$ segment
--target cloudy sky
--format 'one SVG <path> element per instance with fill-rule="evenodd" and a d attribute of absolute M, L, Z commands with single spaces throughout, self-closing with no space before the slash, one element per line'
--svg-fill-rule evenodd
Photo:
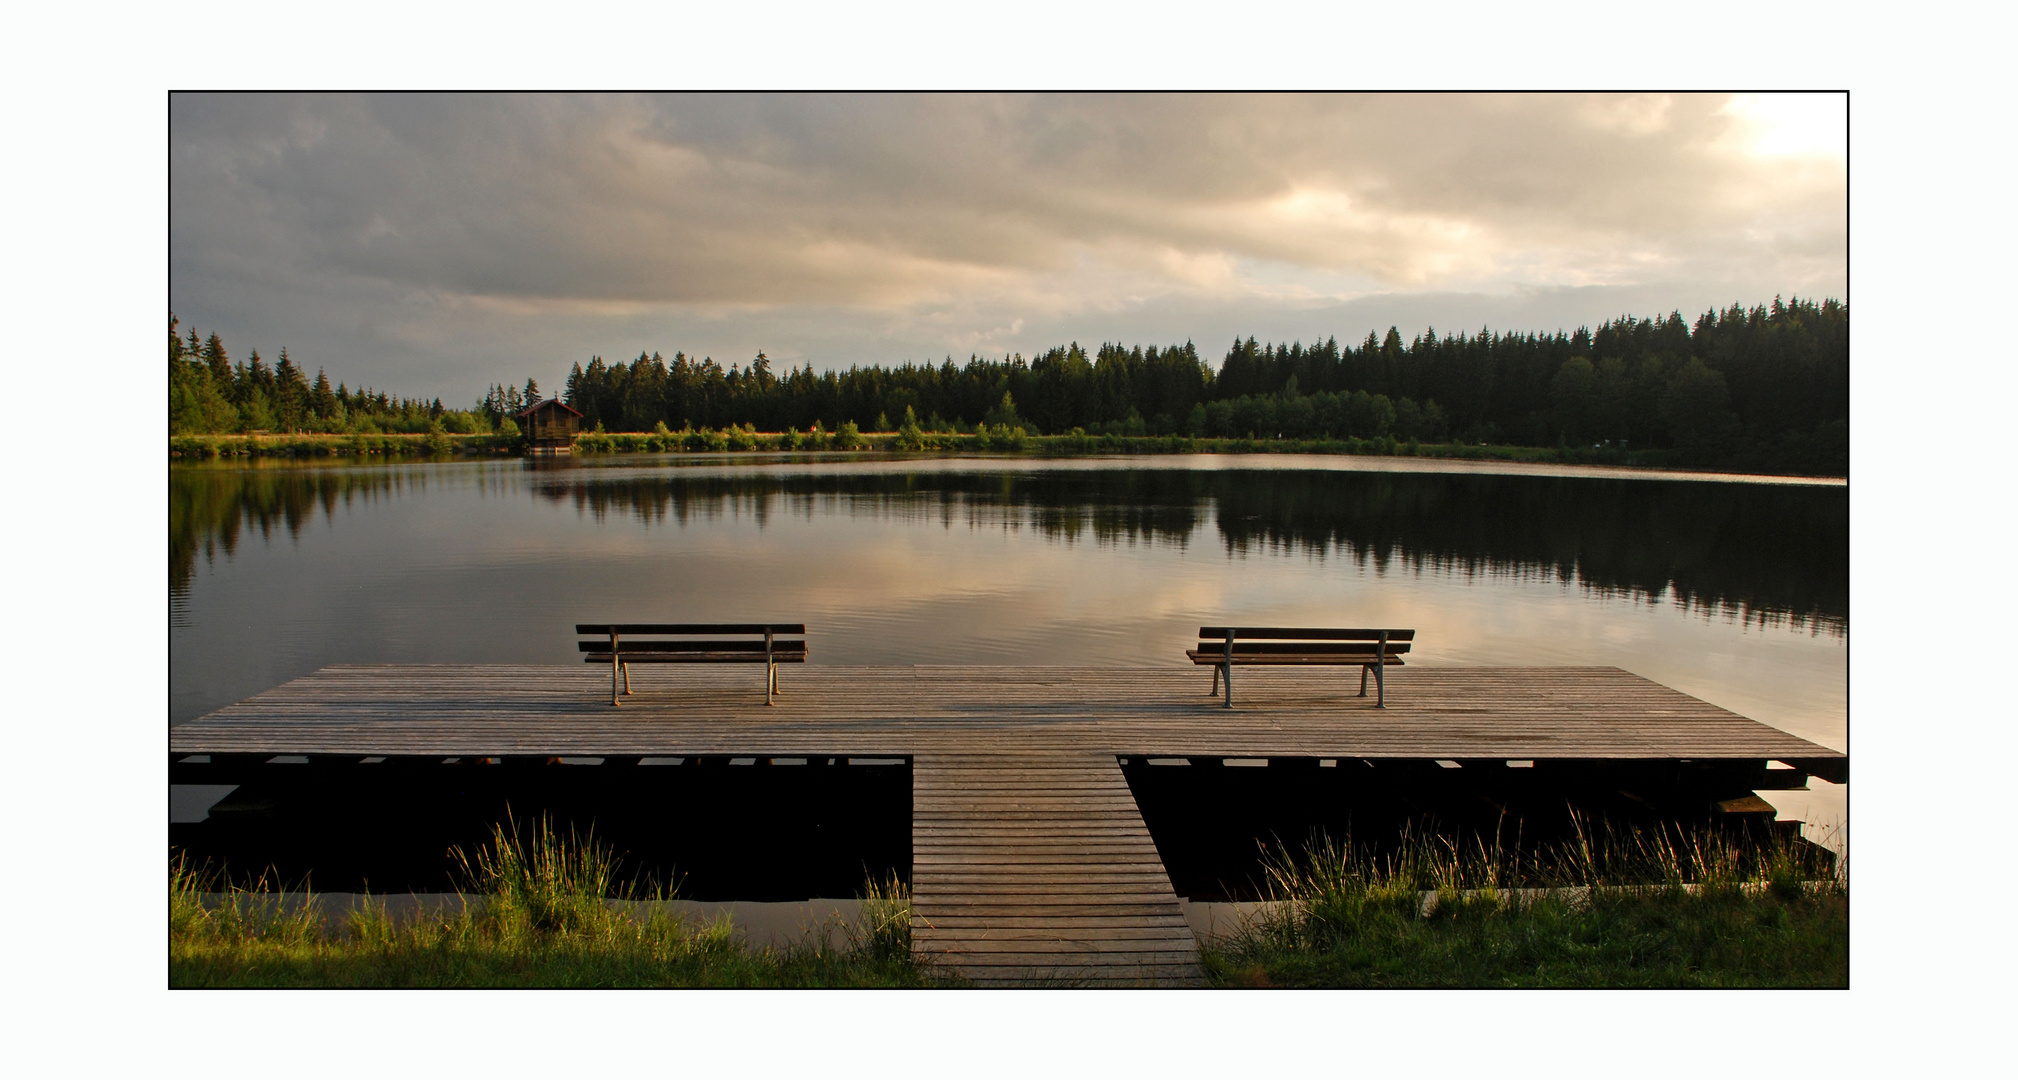
<path fill-rule="evenodd" d="M 1215 363 L 1236 335 L 1272 340 L 1362 339 L 1369 330 L 1569 329 L 1609 317 L 1762 302 L 1777 294 L 1845 297 L 1847 286 L 1847 111 L 1841 95 L 1463 96 L 897 96 L 319 97 L 175 94 L 170 101 L 170 304 L 186 327 L 221 334 L 234 357 L 280 350 L 338 380 L 467 405 L 492 381 L 559 383 L 572 362 L 678 350 L 742 363 L 762 349 L 779 365 L 826 367 L 1032 353 L 1066 342 L 1196 343 Z"/>

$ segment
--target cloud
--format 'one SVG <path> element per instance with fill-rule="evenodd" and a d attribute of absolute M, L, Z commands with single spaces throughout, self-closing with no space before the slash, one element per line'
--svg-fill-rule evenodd
<path fill-rule="evenodd" d="M 188 313 L 235 320 L 247 314 L 243 296 L 262 292 L 296 312 L 351 296 L 360 305 L 332 319 L 376 328 L 457 313 L 591 325 L 656 316 L 661 325 L 784 322 L 818 311 L 931 348 L 981 341 L 1010 326 L 1035 327 L 1164 303 L 1247 304 L 1260 312 L 1388 295 L 1642 286 L 1656 281 L 1759 281 L 1776 291 L 1843 292 L 1847 173 L 1827 148 L 1828 104 L 1706 95 L 1094 96 L 481 96 L 306 97 L 175 94 L 170 102 L 172 299 Z"/>

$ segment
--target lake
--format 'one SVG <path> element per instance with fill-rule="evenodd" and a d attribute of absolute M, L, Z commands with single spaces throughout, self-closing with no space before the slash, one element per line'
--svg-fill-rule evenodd
<path fill-rule="evenodd" d="M 1275 455 L 1159 456 L 1081 459 L 635 456 L 378 464 L 219 462 L 170 466 L 170 725 L 178 724 L 332 663 L 579 663 L 573 622 L 804 621 L 814 664 L 1180 664 L 1203 624 L 1415 626 L 1414 665 L 1615 665 L 1834 749 L 1847 748 L 1849 500 L 1845 483 L 1398 459 Z M 1844 789 L 1813 781 L 1814 792 L 1766 794 L 1785 816 L 1802 816 L 1816 838 L 1844 821 Z"/>

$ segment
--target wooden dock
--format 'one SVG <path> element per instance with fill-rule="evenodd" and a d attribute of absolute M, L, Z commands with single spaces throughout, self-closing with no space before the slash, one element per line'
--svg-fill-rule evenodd
<path fill-rule="evenodd" d="M 1023 750 L 998 753 L 922 753 L 913 761 L 913 951 L 960 972 L 979 985 L 1059 981 L 1071 985 L 1199 985 L 1198 946 L 1113 755 Z"/>
<path fill-rule="evenodd" d="M 985 985 L 1193 985 L 1199 980 L 1197 947 L 1117 761 L 1133 757 L 1338 759 L 1779 761 L 1839 781 L 1848 778 L 1844 755 L 1614 668 L 1407 668 L 1390 673 L 1386 710 L 1357 695 L 1357 672 L 1290 670 L 1241 673 L 1231 711 L 1207 695 L 1208 670 L 972 667 L 803 667 L 784 672 L 776 705 L 764 705 L 763 679 L 738 666 L 634 671 L 635 695 L 611 708 L 607 671 L 590 666 L 405 665 L 330 667 L 170 730 L 170 762 L 196 755 L 245 762 L 292 754 L 320 761 L 371 757 L 541 760 L 562 755 L 619 761 L 651 756 L 900 757 L 912 762 L 913 950 Z"/>

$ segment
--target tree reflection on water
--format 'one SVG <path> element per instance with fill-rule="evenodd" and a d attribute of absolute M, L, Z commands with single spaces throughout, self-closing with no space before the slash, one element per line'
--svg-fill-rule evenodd
<path fill-rule="evenodd" d="M 896 522 L 1024 529 L 1068 543 L 1193 546 L 1211 529 L 1230 558 L 1272 552 L 1450 575 L 1559 581 L 1593 593 L 1665 601 L 1770 625 L 1789 623 L 1835 638 L 1846 633 L 1848 606 L 1848 498 L 1847 489 L 1719 482 L 1464 473 L 1083 467 L 962 470 L 955 461 L 923 467 L 712 470 L 609 468 L 539 468 L 475 473 L 483 486 L 572 507 L 597 523 L 616 517 L 672 528 L 745 515 L 761 528 L 777 515 L 875 517 Z M 299 535 L 316 514 L 331 521 L 340 507 L 425 493 L 442 465 L 371 467 L 175 467 L 170 469 L 169 536 L 171 613 L 185 600 L 197 561 L 233 553 L 246 533 Z"/>

